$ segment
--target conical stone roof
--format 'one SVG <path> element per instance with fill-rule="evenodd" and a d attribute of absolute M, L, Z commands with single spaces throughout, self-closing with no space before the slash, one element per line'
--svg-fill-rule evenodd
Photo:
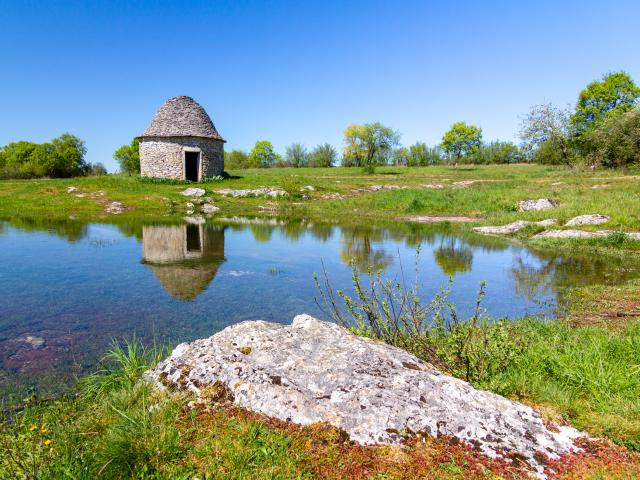
<path fill-rule="evenodd" d="M 202 106 L 199 105 L 193 98 L 186 96 L 178 96 L 170 99 L 162 105 L 141 137 L 181 137 L 181 136 L 210 138 L 224 141 L 217 131 L 211 119 Z"/>

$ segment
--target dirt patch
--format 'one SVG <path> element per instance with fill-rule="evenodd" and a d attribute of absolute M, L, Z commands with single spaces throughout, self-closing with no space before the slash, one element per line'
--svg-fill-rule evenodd
<path fill-rule="evenodd" d="M 418 215 L 414 216 L 408 216 L 400 217 L 399 220 L 411 222 L 422 223 L 437 223 L 442 222 L 463 223 L 476 222 L 482 220 L 481 218 L 464 216 L 421 216 Z"/>

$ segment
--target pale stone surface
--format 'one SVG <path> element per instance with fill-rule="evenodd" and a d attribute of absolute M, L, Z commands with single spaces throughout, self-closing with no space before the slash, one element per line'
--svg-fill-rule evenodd
<path fill-rule="evenodd" d="M 591 214 L 587 215 L 581 215 L 573 218 L 568 221 L 565 225 L 566 226 L 594 225 L 603 224 L 609 222 L 610 218 L 606 215 L 596 214 Z"/>
<path fill-rule="evenodd" d="M 460 188 L 466 188 L 477 182 L 471 180 L 467 180 L 465 181 L 460 181 L 454 182 L 451 184 L 455 187 Z"/>
<path fill-rule="evenodd" d="M 77 191 L 77 187 L 73 186 L 68 186 L 67 189 L 67 193 L 73 193 Z"/>
<path fill-rule="evenodd" d="M 445 222 L 464 223 L 475 222 L 481 219 L 476 218 L 464 216 L 428 216 L 414 215 L 412 216 L 408 216 L 400 217 L 399 219 L 404 221 L 408 221 L 420 223 L 434 223 Z"/>
<path fill-rule="evenodd" d="M 532 238 L 590 238 L 605 237 L 616 232 L 609 230 L 603 230 L 594 232 L 571 229 L 566 230 L 551 230 L 539 233 Z"/>
<path fill-rule="evenodd" d="M 206 192 L 205 193 L 205 189 L 192 187 L 185 189 L 185 190 L 179 193 L 184 196 L 196 197 L 200 197 L 204 196 Z"/>
<path fill-rule="evenodd" d="M 407 352 L 380 342 L 356 336 L 339 326 L 304 315 L 298 315 L 290 326 L 261 321 L 243 322 L 229 327 L 211 337 L 177 346 L 170 357 L 145 374 L 145 378 L 165 386 L 190 390 L 198 395 L 206 385 L 225 385 L 235 404 L 268 416 L 305 425 L 320 422 L 327 422 L 347 432 L 352 440 L 362 444 L 399 443 L 404 432 L 451 436 L 474 445 L 487 455 L 518 454 L 542 476 L 542 466 L 536 459 L 536 453 L 541 452 L 553 458 L 574 450 L 573 439 L 582 434 L 566 426 L 553 431 L 546 427 L 539 413 L 529 407 L 489 392 L 477 390 L 467 383 L 444 374 Z"/>
<path fill-rule="evenodd" d="M 249 189 L 243 189 L 237 190 L 227 189 L 217 190 L 216 193 L 226 196 L 237 197 L 245 197 L 256 196 L 272 197 L 274 198 L 287 195 L 287 191 L 273 187 L 263 187 L 265 188 Z"/>
<path fill-rule="evenodd" d="M 220 210 L 220 208 L 211 204 L 207 203 L 203 205 L 202 206 L 202 210 L 204 214 L 210 215 Z"/>
<path fill-rule="evenodd" d="M 312 185 L 308 185 L 303 187 L 299 190 L 303 191 L 307 191 L 311 192 L 317 190 Z"/>
<path fill-rule="evenodd" d="M 185 137 L 146 137 L 141 139 L 139 148 L 142 176 L 161 178 L 186 179 L 184 168 L 185 151 L 200 151 L 200 166 L 199 171 L 200 179 L 221 175 L 224 169 L 223 148 L 223 141 L 209 138 Z"/>
<path fill-rule="evenodd" d="M 518 206 L 519 210 L 524 212 L 529 211 L 540 211 L 549 210 L 555 208 L 556 204 L 552 199 L 541 198 L 536 200 L 529 200 L 519 201 Z"/>
<path fill-rule="evenodd" d="M 520 220 L 501 226 L 492 226 L 474 227 L 473 230 L 478 233 L 494 235 L 502 235 L 515 233 L 530 225 L 535 225 L 547 227 L 556 224 L 558 220 L 552 219 L 547 219 L 537 222 Z"/>
<path fill-rule="evenodd" d="M 106 213 L 115 214 L 120 214 L 124 211 L 125 207 L 124 206 L 121 202 L 114 201 L 109 203 L 105 206 L 104 210 Z"/>
<path fill-rule="evenodd" d="M 426 189 L 443 189 L 444 187 L 444 185 L 440 184 L 425 184 L 421 186 Z"/>

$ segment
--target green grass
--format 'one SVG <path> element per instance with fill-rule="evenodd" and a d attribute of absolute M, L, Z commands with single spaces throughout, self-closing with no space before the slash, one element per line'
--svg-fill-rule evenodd
<path fill-rule="evenodd" d="M 621 171 L 588 171 L 536 165 L 500 165 L 453 167 L 442 166 L 413 168 L 393 167 L 378 168 L 373 175 L 364 175 L 360 169 L 340 168 L 308 169 L 260 169 L 231 171 L 231 179 L 200 184 L 221 208 L 220 215 L 261 215 L 259 207 L 268 203 L 277 206 L 279 214 L 293 218 L 326 219 L 351 219 L 355 211 L 360 219 L 395 220 L 408 215 L 461 215 L 478 217 L 478 224 L 504 224 L 518 219 L 537 220 L 554 216 L 561 222 L 579 214 L 598 213 L 610 215 L 612 221 L 605 228 L 640 231 L 640 202 L 630 201 L 640 193 L 640 182 L 637 176 Z M 184 182 L 153 181 L 132 177 L 110 175 L 105 177 L 87 177 L 75 179 L 0 181 L 0 218 L 14 216 L 59 218 L 72 216 L 79 219 L 92 220 L 114 218 L 103 211 L 105 201 L 120 201 L 128 207 L 120 218 L 180 218 L 184 216 L 186 199 L 178 194 L 187 186 Z M 222 188 L 253 188 L 262 186 L 281 187 L 293 195 L 288 199 L 273 200 L 261 198 L 227 198 L 215 194 L 215 190 Z M 516 205 L 521 199 L 548 197 L 558 201 L 560 206 L 552 212 L 517 213 Z M 103 197 L 79 198 L 65 190 L 72 185 L 78 188 L 78 193 L 105 192 Z M 407 189 L 356 192 L 373 185 L 399 186 Z M 452 188 L 452 182 L 474 179 L 474 184 L 466 188 Z M 423 184 L 442 184 L 446 188 L 435 190 L 424 189 Z M 316 190 L 300 195 L 300 187 L 312 185 Z M 607 185 L 601 189 L 592 189 L 598 185 Z"/>

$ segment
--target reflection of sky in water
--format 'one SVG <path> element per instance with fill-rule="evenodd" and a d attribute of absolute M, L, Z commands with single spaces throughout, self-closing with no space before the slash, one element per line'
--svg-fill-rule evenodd
<path fill-rule="evenodd" d="M 532 252 L 505 242 L 471 237 L 456 237 L 431 228 L 427 234 L 393 232 L 371 228 L 307 227 L 301 224 L 280 227 L 235 225 L 225 227 L 201 227 L 195 245 L 204 245 L 204 255 L 175 260 L 182 250 L 184 226 L 119 228 L 111 225 L 70 226 L 47 231 L 45 227 L 15 228 L 6 224 L 0 232 L 0 298 L 0 385 L 14 380 L 28 384 L 50 366 L 69 374 L 91 368 L 112 338 L 130 338 L 135 333 L 142 341 L 172 344 L 209 335 L 230 324 L 249 319 L 289 322 L 295 314 L 305 312 L 322 316 L 314 300 L 318 295 L 312 274 L 326 268 L 333 287 L 350 291 L 351 271 L 347 263 L 352 258 L 362 270 L 371 261 L 386 268 L 385 277 L 400 278 L 399 258 L 408 283 L 415 279 L 415 245 L 422 243 L 419 271 L 422 297 L 428 301 L 447 283 L 449 274 L 456 276 L 450 298 L 463 318 L 472 314 L 480 282 L 488 283 L 482 306 L 494 317 L 517 317 L 531 313 L 548 312 L 563 287 L 573 284 L 623 280 L 619 266 Z M 28 336 L 43 338 L 45 343 L 36 347 L 25 341 Z M 143 246 L 152 259 L 142 259 Z M 175 255 L 161 255 L 175 246 Z M 173 298 L 192 298 L 190 302 Z"/>

